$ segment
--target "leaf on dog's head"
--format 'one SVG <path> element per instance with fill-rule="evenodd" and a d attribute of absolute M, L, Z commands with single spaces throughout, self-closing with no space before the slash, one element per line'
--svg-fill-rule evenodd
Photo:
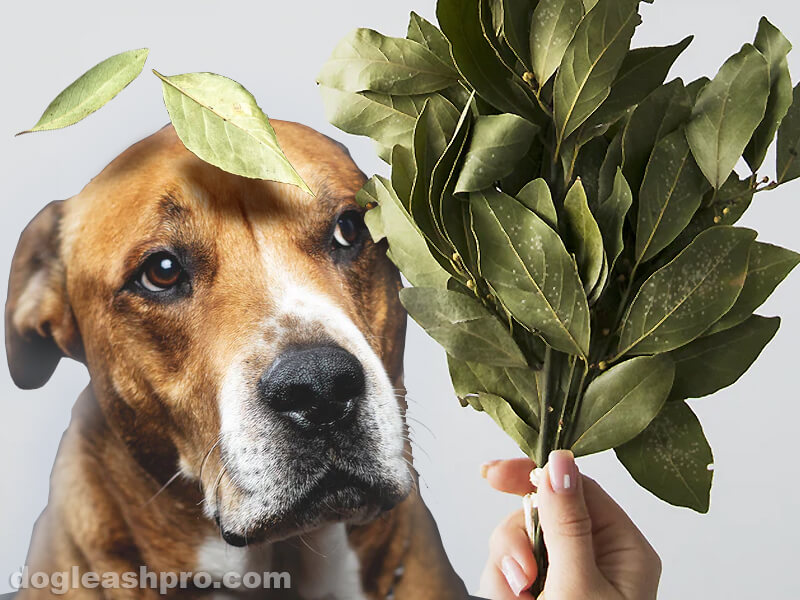
<path fill-rule="evenodd" d="M 17 135 L 39 131 L 59 129 L 75 124 L 99 109 L 111 100 L 140 74 L 150 51 L 146 48 L 127 51 L 113 56 L 94 66 L 66 88 L 50 103 L 37 123 L 31 129 L 21 132 Z"/>
<path fill-rule="evenodd" d="M 313 193 L 285 156 L 267 116 L 258 106 L 254 97 L 240 84 L 228 78 L 213 73 L 192 73 L 167 77 L 153 71 L 161 79 L 165 103 L 176 132 L 186 148 L 203 160 L 228 172 L 245 177 L 268 180 L 294 185 L 309 194 Z"/>

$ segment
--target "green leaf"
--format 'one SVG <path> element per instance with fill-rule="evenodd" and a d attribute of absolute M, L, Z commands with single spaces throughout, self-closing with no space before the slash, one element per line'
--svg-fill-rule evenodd
<path fill-rule="evenodd" d="M 579 178 L 569 191 L 564 202 L 564 219 L 567 247 L 574 252 L 583 284 L 587 294 L 593 290 L 597 284 L 603 269 L 605 257 L 602 234 L 589 208 L 586 194 Z"/>
<path fill-rule="evenodd" d="M 692 118 L 687 126 L 686 135 L 697 163 L 710 183 L 717 189 L 725 183 L 744 151 L 753 134 L 765 115 L 770 88 L 769 66 L 763 55 L 751 45 L 746 44 L 741 51 L 726 61 L 714 79 L 701 91 L 693 110 Z"/>
<path fill-rule="evenodd" d="M 700 234 L 676 258 L 645 281 L 628 310 L 620 336 L 618 357 L 631 352 L 638 354 L 647 354 L 670 351 L 683 345 L 699 336 L 731 308 L 742 289 L 748 262 L 748 255 L 756 233 L 747 229 L 721 226 L 709 229 Z"/>
<path fill-rule="evenodd" d="M 164 101 L 177 134 L 187 149 L 203 160 L 228 172 L 245 177 L 276 181 L 297 186 L 302 190 L 313 195 L 311 190 L 292 166 L 281 149 L 274 131 L 266 114 L 259 108 L 254 97 L 240 84 L 228 78 L 210 73 L 191 73 L 167 77 L 153 71 L 161 79 Z"/>
<path fill-rule="evenodd" d="M 503 367 L 526 367 L 527 363 L 524 356 L 517 346 L 505 325 L 475 299 L 455 291 L 421 287 L 401 289 L 400 296 L 401 302 L 413 319 L 452 356 L 461 360 Z"/>
<path fill-rule="evenodd" d="M 744 152 L 744 157 L 753 172 L 757 171 L 765 159 L 767 152 L 774 139 L 779 126 L 792 103 L 793 92 L 787 57 L 792 48 L 791 44 L 782 33 L 765 18 L 761 18 L 754 45 L 765 57 L 768 61 L 770 84 L 770 90 L 764 119 L 758 127 Z"/>
<path fill-rule="evenodd" d="M 613 270 L 616 261 L 624 249 L 623 230 L 625 218 L 633 202 L 632 192 L 620 168 L 618 168 L 612 193 L 599 207 L 597 215 L 597 220 L 603 236 L 605 250 L 608 258 L 609 270 Z"/>
<path fill-rule="evenodd" d="M 530 29 L 530 36 L 529 43 L 531 55 L 532 70 L 540 87 L 543 87 L 556 71 L 563 59 L 568 47 L 584 15 L 584 9 L 582 0 L 540 0 L 533 13 L 533 19 Z"/>
<path fill-rule="evenodd" d="M 538 178 L 525 185 L 515 196 L 522 204 L 535 213 L 553 229 L 558 231 L 558 218 L 549 187 L 544 179 Z"/>
<path fill-rule="evenodd" d="M 454 70 L 455 66 L 452 59 L 449 42 L 442 32 L 434 25 L 415 12 L 411 11 L 407 34 L 407 38 L 422 45 L 435 54 L 437 58 Z"/>
<path fill-rule="evenodd" d="M 707 396 L 735 383 L 750 367 L 777 332 L 780 325 L 780 317 L 769 318 L 753 315 L 740 324 L 727 330 L 702 337 L 683 347 L 669 353 L 676 365 L 676 377 L 671 397 L 677 400 Z"/>
<path fill-rule="evenodd" d="M 490 283 L 500 299 L 519 322 L 541 334 L 547 343 L 559 351 L 584 356 L 588 354 L 590 331 L 588 304 L 574 261 L 567 252 L 559 236 L 544 221 L 513 198 L 496 191 L 488 190 L 471 194 L 470 198 L 474 219 L 474 228 L 481 245 L 480 264 L 482 274 Z"/>
<path fill-rule="evenodd" d="M 438 94 L 415 96 L 390 96 L 369 92 L 357 93 L 345 92 L 321 85 L 320 89 L 327 120 L 340 129 L 348 133 L 370 137 L 385 149 L 381 155 L 383 159 L 389 161 L 391 150 L 396 144 L 411 150 L 414 127 L 426 101 L 436 105 L 436 112 L 452 109 L 457 115 L 458 111 L 447 99 Z"/>
<path fill-rule="evenodd" d="M 612 193 L 617 171 L 623 164 L 623 152 L 622 143 L 626 125 L 622 123 L 622 126 L 611 141 L 608 148 L 599 172 L 598 179 L 598 199 L 608 198 Z"/>
<path fill-rule="evenodd" d="M 536 134 L 538 128 L 527 120 L 514 114 L 501 114 L 497 115 L 479 116 L 475 122 L 465 160 L 456 184 L 455 192 L 460 193 L 476 191 L 492 186 L 495 182 L 510 174 L 519 160 L 527 153 Z"/>
<path fill-rule="evenodd" d="M 676 369 L 670 359 L 663 355 L 649 357 L 637 357 L 619 364 L 602 374 L 587 387 L 574 428 L 572 448 L 577 456 L 593 454 L 617 447 L 633 439 L 645 429 L 661 410 L 670 393 Z"/>
<path fill-rule="evenodd" d="M 508 402 L 503 398 L 490 394 L 479 394 L 480 406 L 518 445 L 527 456 L 534 460 L 537 451 L 538 439 L 538 432 L 523 421 L 515 412 Z"/>
<path fill-rule="evenodd" d="M 692 42 L 694 36 L 690 36 L 676 44 L 663 47 L 648 47 L 634 49 L 627 53 L 620 68 L 618 75 L 612 86 L 610 94 L 596 114 L 606 120 L 620 114 L 643 101 L 663 84 L 672 66 L 677 59 Z"/>
<path fill-rule="evenodd" d="M 499 58 L 483 33 L 479 10 L 479 0 L 438 0 L 437 5 L 437 16 L 442 30 L 451 44 L 453 57 L 460 73 L 481 97 L 501 112 L 518 114 L 537 124 L 541 125 L 544 115 L 529 93 L 526 85 L 520 77 L 508 69 Z"/>
<path fill-rule="evenodd" d="M 622 143 L 623 165 L 623 172 L 632 190 L 638 194 L 642 184 L 647 166 L 654 148 L 658 141 L 674 131 L 691 116 L 691 99 L 681 80 L 677 79 L 659 88 L 649 96 L 635 109 L 625 130 Z"/>
<path fill-rule="evenodd" d="M 538 430 L 539 394 L 534 372 L 527 368 L 494 367 L 479 363 L 462 361 L 448 355 L 448 364 L 455 391 L 459 398 L 466 398 L 471 395 L 492 394 L 506 399 L 519 417 L 534 429 Z"/>
<path fill-rule="evenodd" d="M 698 419 L 685 402 L 669 402 L 644 432 L 626 444 L 616 449 L 616 456 L 637 482 L 643 487 L 670 504 L 689 508 L 705 514 L 709 509 L 710 493 L 713 476 L 713 456 Z"/>
<path fill-rule="evenodd" d="M 389 243 L 388 256 L 401 271 L 412 285 L 443 288 L 447 285 L 450 276 L 433 257 L 421 232 L 413 221 L 388 181 L 379 176 L 373 176 L 357 194 L 356 200 L 363 205 L 374 201 L 380 208 L 380 225 L 371 223 L 370 216 L 376 209 L 368 211 L 365 219 L 375 240 L 385 236 Z"/>
<path fill-rule="evenodd" d="M 123 52 L 113 56 L 97 64 L 81 76 L 60 93 L 48 106 L 39 120 L 32 128 L 19 134 L 62 128 L 77 123 L 109 102 L 141 73 L 149 52 L 148 48 Z"/>
<path fill-rule="evenodd" d="M 574 37 L 568 47 L 555 80 L 554 95 L 554 113 L 557 141 L 559 145 L 587 119 L 607 98 L 628 50 L 633 33 L 640 20 L 637 10 L 638 0 L 600 0 L 581 22 Z"/>
<path fill-rule="evenodd" d="M 411 149 L 403 145 L 397 144 L 392 148 L 391 155 L 391 182 L 392 186 L 403 206 L 410 206 L 410 201 L 412 188 L 416 175 L 416 166 L 414 162 L 413 153 Z"/>
<path fill-rule="evenodd" d="M 736 302 L 729 312 L 718 322 L 714 326 L 714 331 L 720 331 L 742 323 L 767 300 L 777 287 L 791 272 L 800 262 L 800 255 L 787 249 L 760 242 L 755 242 L 752 247 L 749 260 L 747 273 L 743 289 Z"/>
<path fill-rule="evenodd" d="M 657 143 L 653 151 L 646 170 L 639 197 L 638 220 L 636 231 L 636 259 L 638 263 L 646 262 L 669 245 L 688 224 L 699 207 L 708 188 L 708 184 L 693 158 L 683 130 L 677 130 Z"/>
<path fill-rule="evenodd" d="M 318 84 L 350 92 L 369 91 L 394 95 L 412 95 L 434 92 L 452 85 L 458 77 L 457 72 L 422 44 L 409 39 L 387 37 L 373 30 L 361 28 L 352 32 L 337 45 L 330 59 L 326 62 L 317 78 Z"/>
<path fill-rule="evenodd" d="M 778 131 L 777 150 L 777 182 L 782 183 L 800 178 L 800 160 L 796 160 L 800 152 L 800 84 L 793 89 L 793 102 Z"/>
<path fill-rule="evenodd" d="M 502 0 L 503 14 L 503 33 L 509 47 L 526 70 L 532 71 L 530 44 L 530 34 L 535 3 L 530 0 Z"/>

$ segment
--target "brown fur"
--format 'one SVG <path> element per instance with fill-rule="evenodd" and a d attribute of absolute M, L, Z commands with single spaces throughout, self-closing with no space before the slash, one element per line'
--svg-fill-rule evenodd
<path fill-rule="evenodd" d="M 271 285 L 290 270 L 338 305 L 361 330 L 383 362 L 395 387 L 401 388 L 405 316 L 397 298 L 400 276 L 385 256 L 385 246 L 368 242 L 360 256 L 344 270 L 327 259 L 320 241 L 340 209 L 357 206 L 353 197 L 365 178 L 339 144 L 295 122 L 274 122 L 282 148 L 317 196 L 313 199 L 290 186 L 232 176 L 201 161 L 185 149 L 169 126 L 123 152 L 76 197 L 47 206 L 22 235 L 12 266 L 6 315 L 7 347 L 12 376 L 22 388 L 44 385 L 62 355 L 86 362 L 92 382 L 78 400 L 54 467 L 50 503 L 37 524 L 28 560 L 30 571 L 67 571 L 73 565 L 95 572 L 134 571 L 143 563 L 152 571 L 193 571 L 197 548 L 207 536 L 219 535 L 215 524 L 203 514 L 198 482 L 181 477 L 159 492 L 180 467 L 210 487 L 221 468 L 219 453 L 212 450 L 221 426 L 215 398 L 224 370 L 236 348 L 235 343 L 275 308 Z M 370 524 L 349 527 L 349 537 L 361 560 L 364 589 L 374 598 L 384 598 L 394 581 L 394 569 L 403 563 L 406 573 L 395 590 L 398 600 L 465 598 L 464 588 L 447 561 L 434 522 L 416 492 L 405 501 Z M 194 289 L 183 305 L 149 303 L 123 288 L 144 250 L 166 244 L 185 248 L 193 258 Z M 252 269 L 267 244 L 275 269 L 265 277 Z M 105 592 L 112 598 L 143 597 L 145 591 L 120 589 Z M 69 598 L 95 598 L 102 591 L 70 591 Z M 23 592 L 25 600 L 49 593 Z"/>

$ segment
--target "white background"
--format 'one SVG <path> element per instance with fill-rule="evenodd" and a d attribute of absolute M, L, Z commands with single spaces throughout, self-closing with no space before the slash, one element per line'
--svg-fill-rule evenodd
<path fill-rule="evenodd" d="M 367 141 L 346 135 L 327 125 L 313 79 L 337 41 L 354 27 L 367 26 L 392 35 L 403 35 L 410 9 L 433 19 L 433 0 L 305 2 L 232 2 L 191 1 L 73 2 L 5 2 L 0 27 L 2 70 L 0 125 L 0 163 L 2 202 L 0 216 L 0 277 L 3 288 L 19 232 L 46 202 L 75 195 L 106 163 L 129 145 L 156 130 L 167 121 L 157 79 L 148 71 L 103 110 L 69 130 L 12 138 L 13 134 L 32 125 L 52 98 L 85 69 L 115 52 L 145 46 L 152 48 L 148 66 L 167 74 L 204 70 L 229 75 L 249 88 L 272 117 L 304 122 L 346 143 L 365 173 L 386 172 Z M 664 504 L 638 487 L 610 454 L 584 460 L 580 465 L 613 494 L 645 532 L 664 560 L 662 598 L 796 598 L 796 542 L 800 528 L 796 497 L 800 495 L 794 453 L 800 409 L 794 376 L 798 374 L 797 340 L 800 335 L 800 310 L 794 305 L 800 291 L 800 276 L 796 272 L 762 310 L 765 315 L 784 315 L 783 327 L 754 368 L 735 386 L 713 397 L 693 402 L 715 452 L 716 473 L 710 514 L 703 516 Z M 417 460 L 423 479 L 423 493 L 439 524 L 450 558 L 474 593 L 490 531 L 505 513 L 518 508 L 518 501 L 490 491 L 478 473 L 482 461 L 519 453 L 486 416 L 461 408 L 451 392 L 443 352 L 415 326 L 410 327 L 406 365 Z M 88 379 L 83 366 L 65 360 L 44 389 L 26 392 L 15 389 L 5 369 L 0 370 L 0 593 L 11 589 L 6 577 L 23 564 L 34 520 L 46 504 L 49 471 L 74 400 Z M 759 17 L 765 14 L 800 45 L 800 9 L 790 0 L 658 0 L 655 5 L 643 5 L 644 23 L 634 39 L 637 46 L 673 43 L 691 32 L 699 36 L 673 70 L 687 81 L 715 73 L 722 61 L 753 37 Z M 742 224 L 758 229 L 762 240 L 800 249 L 797 227 L 800 220 L 799 182 L 757 199 Z M 800 50 L 789 58 L 793 73 L 800 78 Z"/>

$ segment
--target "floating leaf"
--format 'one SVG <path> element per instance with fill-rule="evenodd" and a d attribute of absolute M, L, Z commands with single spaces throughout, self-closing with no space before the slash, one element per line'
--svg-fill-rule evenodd
<path fill-rule="evenodd" d="M 800 178 L 800 161 L 798 157 L 800 153 L 800 84 L 793 89 L 793 102 L 778 131 L 777 148 L 777 181 L 782 183 Z"/>
<path fill-rule="evenodd" d="M 547 343 L 560 351 L 586 356 L 588 352 L 590 332 L 588 304 L 575 264 L 558 235 L 541 218 L 512 198 L 500 192 L 489 190 L 470 194 L 470 200 L 474 217 L 474 228 L 481 245 L 480 263 L 481 273 L 490 283 L 502 302 L 521 323 L 540 333 Z"/>
<path fill-rule="evenodd" d="M 584 8 L 582 0 L 540 0 L 534 11 L 529 43 L 531 55 L 532 70 L 541 88 L 552 76 L 560 65 L 570 43 L 584 15 Z"/>
<path fill-rule="evenodd" d="M 559 144 L 580 126 L 609 96 L 610 88 L 618 73 L 629 47 L 634 31 L 640 20 L 637 10 L 638 0 L 600 0 L 582 21 L 568 47 L 555 80 L 554 97 L 554 116 L 557 140 Z"/>
<path fill-rule="evenodd" d="M 751 250 L 745 282 L 742 291 L 733 307 L 721 320 L 714 325 L 714 330 L 719 331 L 735 326 L 744 321 L 767 300 L 777 287 L 791 272 L 800 262 L 800 255 L 787 249 L 760 242 L 755 242 Z"/>
<path fill-rule="evenodd" d="M 734 383 L 747 371 L 777 332 L 780 325 L 780 318 L 767 318 L 754 315 L 740 324 L 727 330 L 702 337 L 681 348 L 669 353 L 676 365 L 675 382 L 671 397 L 675 399 L 697 398 L 709 395 Z"/>
<path fill-rule="evenodd" d="M 758 126 L 764 118 L 770 90 L 769 66 L 763 55 L 751 45 L 746 44 L 741 51 L 726 61 L 715 78 L 701 91 L 693 110 L 692 118 L 687 126 L 686 135 L 697 163 L 710 183 L 717 189 L 723 185 L 733 170 Z"/>
<path fill-rule="evenodd" d="M 497 56 L 493 48 L 483 34 L 478 6 L 480 0 L 438 0 L 437 5 L 437 16 L 442 30 L 451 44 L 452 54 L 459 71 L 475 89 L 476 93 L 502 112 L 519 114 L 537 124 L 541 122 L 544 115 L 528 92 L 527 87 L 521 78 L 507 68 Z"/>
<path fill-rule="evenodd" d="M 579 178 L 569 191 L 564 203 L 564 223 L 567 245 L 575 254 L 580 274 L 587 294 L 593 290 L 597 284 L 603 269 L 605 257 L 602 234 L 589 208 L 586 194 Z"/>
<path fill-rule="evenodd" d="M 637 482 L 658 497 L 673 505 L 687 507 L 702 513 L 708 512 L 713 472 L 709 467 L 713 464 L 713 456 L 698 419 L 684 401 L 667 403 L 661 412 L 641 435 L 616 449 L 616 456 Z"/>
<path fill-rule="evenodd" d="M 381 221 L 379 229 L 373 233 L 373 225 L 367 220 L 370 230 L 376 238 L 385 236 L 389 243 L 388 256 L 413 285 L 444 288 L 449 280 L 449 275 L 433 257 L 420 230 L 412 220 L 388 181 L 379 176 L 373 176 L 357 194 L 356 199 L 363 205 L 373 201 L 379 205 Z M 367 218 L 375 210 L 367 211 Z"/>
<path fill-rule="evenodd" d="M 331 57 L 325 64 L 317 79 L 319 84 L 344 91 L 353 92 L 369 91 L 395 95 L 413 95 L 434 92 L 452 85 L 458 77 L 457 72 L 420 43 L 409 39 L 387 37 L 373 30 L 360 28 L 345 37 L 335 48 Z"/>
<path fill-rule="evenodd" d="M 637 357 L 618 364 L 590 383 L 585 392 L 581 410 L 575 423 L 571 447 L 577 456 L 588 455 L 614 448 L 631 440 L 642 432 L 658 414 L 669 396 L 676 370 L 670 358 L 663 355 L 650 357 Z"/>
<path fill-rule="evenodd" d="M 262 112 L 252 95 L 240 84 L 228 78 L 210 73 L 191 73 L 167 77 L 154 71 L 161 80 L 164 101 L 177 134 L 186 147 L 204 161 L 236 175 L 291 184 L 312 195 L 311 190 L 292 166 L 282 151 L 267 115 Z"/>
<path fill-rule="evenodd" d="M 538 128 L 525 119 L 513 114 L 480 116 L 476 119 L 466 157 L 455 187 L 455 193 L 477 191 L 489 187 L 512 172 L 516 164 L 530 147 Z"/>
<path fill-rule="evenodd" d="M 503 367 L 526 367 L 527 363 L 524 356 L 517 346 L 507 328 L 477 300 L 458 292 L 433 288 L 415 287 L 401 290 L 400 295 L 401 302 L 413 319 L 452 356 L 461 360 Z"/>
<path fill-rule="evenodd" d="M 670 351 L 683 345 L 699 336 L 731 308 L 742 289 L 746 272 L 749 252 L 757 233 L 748 229 L 719 226 L 700 233 L 676 258 L 645 281 L 628 310 L 620 336 L 618 356 L 628 353 L 647 354 Z"/>
<path fill-rule="evenodd" d="M 793 95 L 791 77 L 789 70 L 787 56 L 793 47 L 782 33 L 765 18 L 761 18 L 758 31 L 754 45 L 767 59 L 769 68 L 770 90 L 764 119 L 758 127 L 744 152 L 744 157 L 753 172 L 761 166 L 772 143 L 779 126 L 792 103 Z"/>
<path fill-rule="evenodd" d="M 605 250 L 608 258 L 609 270 L 613 270 L 616 261 L 624 249 L 623 230 L 625 218 L 633 202 L 632 192 L 621 170 L 618 167 L 612 194 L 600 205 L 597 215 L 597 220 L 603 236 Z"/>
<path fill-rule="evenodd" d="M 62 128 L 75 124 L 99 109 L 111 100 L 137 77 L 141 73 L 149 52 L 148 48 L 123 52 L 113 56 L 97 64 L 67 87 L 50 103 L 37 123 L 31 129 L 18 134 Z"/>
<path fill-rule="evenodd" d="M 544 179 L 540 178 L 532 181 L 527 184 L 516 194 L 516 198 L 524 205 L 535 213 L 552 228 L 557 231 L 558 216 L 554 205 L 549 187 Z"/>
<path fill-rule="evenodd" d="M 530 369 L 503 367 L 495 367 L 479 363 L 462 361 L 448 355 L 448 363 L 452 381 L 457 395 L 461 398 L 476 394 L 491 394 L 506 399 L 513 409 L 515 413 L 534 429 L 538 430 L 539 416 L 539 394 L 536 379 Z"/>
<path fill-rule="evenodd" d="M 639 263 L 647 261 L 669 245 L 688 224 L 699 207 L 708 188 L 708 184 L 693 158 L 683 130 L 678 130 L 659 141 L 653 151 L 646 170 L 639 197 L 638 220 L 636 231 L 636 258 Z"/>

